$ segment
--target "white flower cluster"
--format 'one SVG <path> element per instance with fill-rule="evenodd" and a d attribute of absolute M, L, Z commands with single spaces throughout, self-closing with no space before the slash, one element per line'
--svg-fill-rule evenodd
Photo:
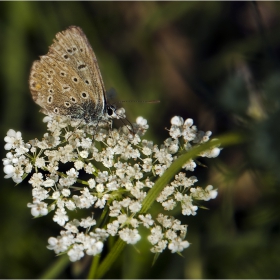
<path fill-rule="evenodd" d="M 160 147 L 152 142 L 141 138 L 148 128 L 147 121 L 141 117 L 137 118 L 136 123 L 131 131 L 125 126 L 118 129 L 109 129 L 105 126 L 85 126 L 60 117 L 48 117 L 44 119 L 48 127 L 48 132 L 44 134 L 42 141 L 35 139 L 26 144 L 22 139 L 21 133 L 10 129 L 5 138 L 5 149 L 9 151 L 3 160 L 4 166 L 5 178 L 12 178 L 15 183 L 19 183 L 30 174 L 29 182 L 32 186 L 33 203 L 27 203 L 34 217 L 42 216 L 54 211 L 53 220 L 63 228 L 58 237 L 50 237 L 48 241 L 48 249 L 54 250 L 56 254 L 67 253 L 71 261 L 77 261 L 85 255 L 95 255 L 101 253 L 105 242 L 109 236 L 118 236 L 128 244 L 136 244 L 140 239 L 139 227 L 143 226 L 151 231 L 148 240 L 152 245 L 151 252 L 160 253 L 167 247 L 172 253 L 179 252 L 188 247 L 189 243 L 185 239 L 187 227 L 178 220 L 160 213 L 155 219 L 148 213 L 141 213 L 142 203 L 155 181 L 159 178 L 178 156 L 179 152 L 208 141 L 212 132 L 199 132 L 191 119 L 184 120 L 180 117 L 173 117 L 171 121 L 170 135 Z M 172 210 L 176 205 L 181 205 L 183 215 L 195 215 L 197 210 L 196 201 L 213 199 L 218 195 L 211 185 L 204 188 L 194 186 L 198 179 L 194 176 L 188 177 L 185 172 L 181 172 L 175 176 L 173 181 L 165 187 L 157 199 L 165 210 Z M 220 148 L 214 148 L 200 155 L 208 157 L 216 157 L 220 153 Z M 88 216 L 82 219 L 75 218 L 79 209 L 88 209 Z M 196 165 L 192 159 L 183 166 L 183 170 L 193 171 Z M 92 212 L 96 207 L 95 214 L 98 218 L 94 218 Z"/>

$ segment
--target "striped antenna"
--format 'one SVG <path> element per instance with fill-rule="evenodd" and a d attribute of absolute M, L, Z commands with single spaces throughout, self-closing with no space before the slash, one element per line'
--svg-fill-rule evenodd
<path fill-rule="evenodd" d="M 124 100 L 122 101 L 118 101 L 118 103 L 151 103 L 155 104 L 156 103 L 160 103 L 160 100 L 147 100 L 149 101 L 145 100 L 144 101 L 134 100 Z"/>

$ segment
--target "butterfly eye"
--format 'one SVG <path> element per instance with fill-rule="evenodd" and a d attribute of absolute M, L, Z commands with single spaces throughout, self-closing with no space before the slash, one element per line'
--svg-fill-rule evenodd
<path fill-rule="evenodd" d="M 53 96 L 48 96 L 47 101 L 48 104 L 51 104 L 53 101 Z"/>
<path fill-rule="evenodd" d="M 107 114 L 110 116 L 112 116 L 116 110 L 116 109 L 113 105 L 109 105 L 108 107 L 107 105 Z"/>
<path fill-rule="evenodd" d="M 112 116 L 113 114 L 113 110 L 110 108 L 109 107 L 107 112 L 109 116 Z"/>
<path fill-rule="evenodd" d="M 81 95 L 82 98 L 87 99 L 88 97 L 88 93 L 84 92 L 82 92 Z"/>

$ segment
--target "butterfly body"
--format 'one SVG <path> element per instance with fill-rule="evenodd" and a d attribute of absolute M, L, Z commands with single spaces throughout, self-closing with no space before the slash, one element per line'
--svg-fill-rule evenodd
<path fill-rule="evenodd" d="M 89 124 L 93 123 L 102 119 L 108 119 L 112 113 L 112 106 L 107 105 L 106 93 L 104 85 L 97 61 L 96 57 L 83 31 L 78 26 L 71 26 L 64 31 L 57 33 L 53 44 L 50 46 L 48 54 L 40 57 L 40 60 L 34 62 L 31 69 L 29 84 L 33 100 L 42 107 L 42 112 L 52 116 L 56 115 L 65 116 L 73 120 L 83 120 Z"/>

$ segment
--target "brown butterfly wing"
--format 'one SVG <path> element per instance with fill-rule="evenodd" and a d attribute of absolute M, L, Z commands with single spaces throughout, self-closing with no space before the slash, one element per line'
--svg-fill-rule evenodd
<path fill-rule="evenodd" d="M 35 102 L 41 106 L 44 113 L 51 115 L 60 115 L 69 117 L 73 119 L 83 119 L 87 122 L 91 122 L 102 117 L 104 113 L 106 100 L 104 85 L 98 65 L 96 57 L 84 33 L 79 27 L 71 26 L 67 30 L 57 33 L 53 44 L 50 46 L 48 54 L 40 57 L 40 60 L 33 63 L 30 75 L 29 84 L 32 96 Z"/>

